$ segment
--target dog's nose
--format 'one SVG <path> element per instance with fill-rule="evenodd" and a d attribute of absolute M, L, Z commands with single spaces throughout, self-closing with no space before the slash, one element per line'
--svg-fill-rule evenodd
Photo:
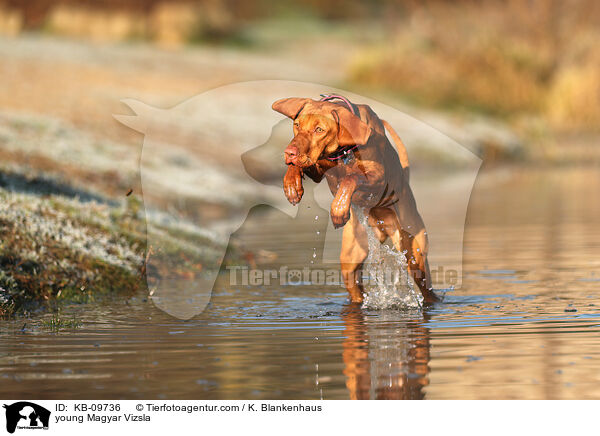
<path fill-rule="evenodd" d="M 298 149 L 296 146 L 292 145 L 288 145 L 284 152 L 285 156 L 285 160 L 286 164 L 292 164 L 296 161 L 298 154 Z"/>

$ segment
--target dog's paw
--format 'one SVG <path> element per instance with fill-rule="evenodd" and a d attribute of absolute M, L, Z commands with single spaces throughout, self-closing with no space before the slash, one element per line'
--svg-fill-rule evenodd
<path fill-rule="evenodd" d="M 303 190 L 302 186 L 298 187 L 299 186 L 295 185 L 289 184 L 291 185 L 284 185 L 284 190 L 286 197 L 291 204 L 293 205 L 297 205 L 301 200 L 303 194 Z"/>
<path fill-rule="evenodd" d="M 350 205 L 343 203 L 339 203 L 334 201 L 331 206 L 331 211 L 330 213 L 332 222 L 335 228 L 339 228 L 345 225 L 348 220 L 349 220 L 350 216 Z"/>
<path fill-rule="evenodd" d="M 304 192 L 302 184 L 302 171 L 295 167 L 290 166 L 284 177 L 283 182 L 283 186 L 286 197 L 291 204 L 295 205 L 299 203 L 302 197 Z"/>

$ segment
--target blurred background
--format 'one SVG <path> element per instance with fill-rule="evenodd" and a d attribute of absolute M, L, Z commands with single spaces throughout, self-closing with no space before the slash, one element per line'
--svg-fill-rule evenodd
<path fill-rule="evenodd" d="M 161 107 L 169 107 L 199 92 L 234 81 L 273 78 L 313 81 L 364 93 L 396 106 L 401 105 L 461 142 L 461 131 L 472 130 L 476 138 L 463 138 L 488 162 L 506 160 L 550 163 L 597 162 L 595 143 L 600 125 L 600 50 L 597 45 L 600 20 L 600 5 L 591 0 L 429 1 L 390 0 L 317 2 L 310 0 L 273 2 L 265 1 L 206 0 L 184 1 L 134 0 L 123 2 L 108 0 L 0 0 L 1 109 L 48 115 L 95 134 L 101 132 L 114 140 L 131 142 L 132 134 L 112 121 L 109 114 L 118 111 L 120 98 L 133 97 Z"/>

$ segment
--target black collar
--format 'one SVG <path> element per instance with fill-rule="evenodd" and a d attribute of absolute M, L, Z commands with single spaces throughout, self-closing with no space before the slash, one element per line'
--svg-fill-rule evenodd
<path fill-rule="evenodd" d="M 357 148 L 358 148 L 358 144 L 357 144 L 352 145 L 338 148 L 337 150 L 328 156 L 324 157 L 330 161 L 334 161 L 345 158 L 350 153 Z"/>

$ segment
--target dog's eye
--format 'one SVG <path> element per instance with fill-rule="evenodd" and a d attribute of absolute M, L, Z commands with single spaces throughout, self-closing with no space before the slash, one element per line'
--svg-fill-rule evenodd
<path fill-rule="evenodd" d="M 299 123 L 294 123 L 294 127 L 297 127 L 295 128 L 299 127 Z"/>
<path fill-rule="evenodd" d="M 315 130 L 316 133 L 322 133 L 323 131 L 324 130 L 320 127 L 316 127 Z"/>

